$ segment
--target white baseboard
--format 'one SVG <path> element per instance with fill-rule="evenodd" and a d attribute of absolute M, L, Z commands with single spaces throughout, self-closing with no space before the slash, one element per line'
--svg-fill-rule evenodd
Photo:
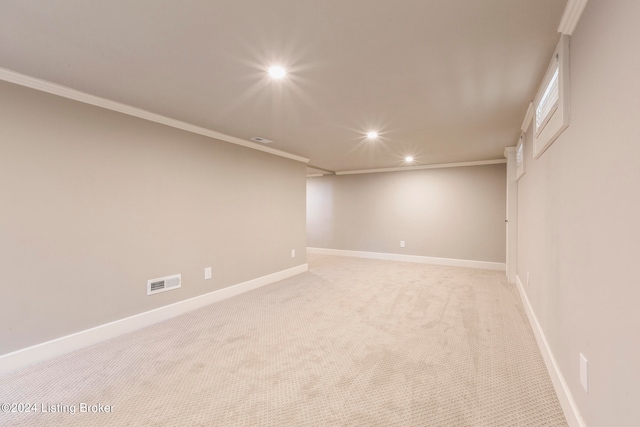
<path fill-rule="evenodd" d="M 0 374 L 24 367 L 34 363 L 50 359 L 57 356 L 131 332 L 217 302 L 299 274 L 308 271 L 308 264 L 304 263 L 298 266 L 244 282 L 202 295 L 181 301 L 145 312 L 62 337 L 0 356 Z"/>
<path fill-rule="evenodd" d="M 319 248 L 307 247 L 307 253 L 314 254 L 318 254 L 344 256 L 373 259 L 396 261 L 430 264 L 438 265 L 462 267 L 484 269 L 506 271 L 506 263 L 466 260 L 408 255 L 357 251 Z"/>
<path fill-rule="evenodd" d="M 587 427 L 581 415 L 550 348 L 543 331 L 532 308 L 521 281 L 518 275 L 516 275 L 516 284 L 519 292 L 527 315 L 532 328 L 539 348 L 544 360 L 555 390 L 568 423 L 570 427 Z"/>

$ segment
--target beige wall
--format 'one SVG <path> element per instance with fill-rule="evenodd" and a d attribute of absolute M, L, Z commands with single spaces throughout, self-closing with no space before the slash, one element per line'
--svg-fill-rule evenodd
<path fill-rule="evenodd" d="M 354 175 L 328 176 L 307 179 L 307 244 L 311 247 L 437 257 L 478 261 L 505 262 L 505 226 L 506 168 L 504 164 Z M 406 248 L 400 248 L 400 240 L 406 241 Z"/>
<path fill-rule="evenodd" d="M 0 81 L 0 288 L 0 355 L 12 351 L 305 263 L 305 164 L 252 150 L 6 83 Z M 146 280 L 180 272 L 183 279 L 182 289 L 146 296 Z M 203 280 L 203 268 L 213 266 L 213 280 Z M 296 249 L 297 257 L 291 259 L 291 249 Z"/>
<path fill-rule="evenodd" d="M 637 52 L 640 46 L 640 3 L 636 0 L 590 0 L 571 41 L 571 124 L 539 159 L 533 160 L 531 130 L 526 139 L 525 174 L 519 182 L 518 276 L 524 284 L 528 272 L 531 280 L 525 289 L 563 375 L 588 426 L 640 426 L 640 285 L 638 270 L 640 246 L 640 57 Z M 589 392 L 583 391 L 579 379 L 579 352 L 589 359 Z"/>

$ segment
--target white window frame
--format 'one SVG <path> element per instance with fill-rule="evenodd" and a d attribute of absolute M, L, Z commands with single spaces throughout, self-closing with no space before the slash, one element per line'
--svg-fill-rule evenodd
<path fill-rule="evenodd" d="M 525 133 L 521 133 L 516 149 L 516 159 L 515 163 L 516 171 L 516 180 L 518 180 L 524 175 L 525 171 L 524 159 L 525 153 Z"/>
<path fill-rule="evenodd" d="M 534 122 L 533 127 L 533 152 L 535 158 L 539 158 L 569 125 L 570 106 L 569 39 L 569 35 L 562 35 L 550 62 L 541 85 L 533 102 L 534 111 L 533 118 Z M 539 109 L 541 102 L 548 92 L 557 69 L 558 98 L 557 103 L 550 107 L 547 115 L 543 117 L 539 117 Z"/>

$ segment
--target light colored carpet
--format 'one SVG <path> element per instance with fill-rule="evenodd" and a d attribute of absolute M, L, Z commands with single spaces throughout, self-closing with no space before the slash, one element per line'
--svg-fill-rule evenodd
<path fill-rule="evenodd" d="M 16 426 L 464 426 L 561 426 L 567 425 L 515 288 L 507 284 L 503 272 L 315 255 L 309 255 L 310 272 L 210 306 L 136 332 L 0 377 L 0 402 L 74 406 L 77 413 L 0 414 L 0 424 Z M 79 413 L 79 403 L 112 405 L 113 413 Z"/>

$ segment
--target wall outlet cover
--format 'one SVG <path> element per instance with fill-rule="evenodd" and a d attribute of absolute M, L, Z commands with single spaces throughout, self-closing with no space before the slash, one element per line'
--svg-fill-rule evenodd
<path fill-rule="evenodd" d="M 204 279 L 207 280 L 212 278 L 212 268 L 210 267 L 208 267 L 204 269 Z"/>

